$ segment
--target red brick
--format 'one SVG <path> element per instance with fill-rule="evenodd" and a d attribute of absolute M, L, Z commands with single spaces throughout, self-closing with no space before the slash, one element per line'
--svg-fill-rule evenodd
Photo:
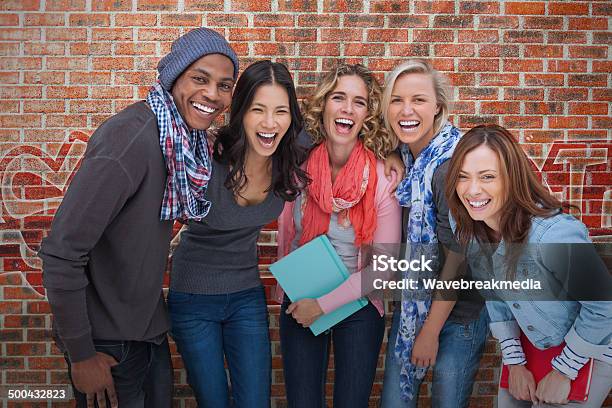
<path fill-rule="evenodd" d="M 512 16 L 479 16 L 479 28 L 519 28 L 519 18 Z"/>
<path fill-rule="evenodd" d="M 258 0 L 232 0 L 231 5 L 233 11 L 267 11 L 267 12 L 271 11 L 271 3 L 269 2 Z"/>
<path fill-rule="evenodd" d="M 115 55 L 156 55 L 156 44 L 153 42 L 148 43 L 146 42 L 140 42 L 136 43 L 132 42 L 125 42 L 123 43 L 115 43 Z"/>
<path fill-rule="evenodd" d="M 438 15 L 434 17 L 434 22 L 433 26 L 437 28 L 464 28 L 473 27 L 474 23 L 474 17 L 469 15 L 464 16 L 450 15 Z"/>
<path fill-rule="evenodd" d="M 132 0 L 97 0 L 92 3 L 92 11 L 126 11 L 131 10 L 132 4 Z"/>
<path fill-rule="evenodd" d="M 590 30 L 588 31 L 597 30 L 608 30 L 608 22 L 607 18 L 596 18 L 588 17 L 584 18 L 580 17 L 573 17 L 569 19 L 569 30 Z"/>
<path fill-rule="evenodd" d="M 460 59 L 458 63 L 459 69 L 460 71 L 475 72 L 498 72 L 500 67 L 500 63 L 499 59 L 468 58 L 464 59 Z"/>
<path fill-rule="evenodd" d="M 44 343 L 7 343 L 6 346 L 7 355 L 12 356 L 29 356 L 46 355 L 46 347 Z"/>
<path fill-rule="evenodd" d="M 472 57 L 476 55 L 475 48 L 475 44 L 434 44 L 434 53 L 436 56 L 463 57 Z"/>
<path fill-rule="evenodd" d="M 15 56 L 19 55 L 20 51 L 19 48 L 19 43 L 0 43 L 0 56 Z"/>
<path fill-rule="evenodd" d="M 91 99 L 126 99 L 134 97 L 133 87 L 129 86 L 115 86 L 111 87 L 104 86 L 100 87 L 91 87 Z"/>
<path fill-rule="evenodd" d="M 409 2 L 404 1 L 400 0 L 371 0 L 370 5 L 370 13 L 409 13 Z"/>
<path fill-rule="evenodd" d="M 537 130 L 527 130 L 524 132 L 525 136 L 525 141 L 529 143 L 552 143 L 557 140 L 563 140 L 563 133 L 560 131 L 553 131 L 545 130 L 547 131 Z"/>
<path fill-rule="evenodd" d="M 256 55 L 269 56 L 290 55 L 294 55 L 295 51 L 295 44 L 291 43 L 282 43 L 275 42 L 271 43 L 254 43 L 254 50 Z"/>
<path fill-rule="evenodd" d="M 46 371 L 17 371 L 7 370 L 5 376 L 6 374 L 6 384 L 41 384 L 45 383 L 46 379 Z"/>
<path fill-rule="evenodd" d="M 202 26 L 202 15 L 198 13 L 199 14 L 193 14 L 181 13 L 179 14 L 165 14 L 161 15 L 161 26 L 166 27 L 195 27 Z"/>
<path fill-rule="evenodd" d="M 545 58 L 563 58 L 563 45 L 525 45 L 525 57 L 530 58 L 536 57 Z"/>
<path fill-rule="evenodd" d="M 542 30 L 546 29 L 561 30 L 563 29 L 563 17 L 551 17 L 539 16 L 537 17 L 524 17 L 524 26 L 523 28 L 527 29 Z"/>
<path fill-rule="evenodd" d="M 489 44 L 478 44 L 478 52 L 479 56 L 484 57 L 519 57 L 519 46 L 510 44 L 509 45 Z"/>
<path fill-rule="evenodd" d="M 20 102 L 17 100 L 12 101 L 8 100 L 9 101 L 0 101 L 0 111 L 6 113 L 19 113 L 20 111 Z M 19 140 L 15 141 L 18 142 Z"/>
<path fill-rule="evenodd" d="M 576 2 L 572 3 L 564 2 L 550 2 L 548 5 L 548 15 L 589 15 L 589 5 L 585 3 L 581 4 Z"/>
<path fill-rule="evenodd" d="M 357 13 L 363 11 L 363 0 L 323 0 L 323 12 L 348 12 Z"/>
<path fill-rule="evenodd" d="M 128 28 L 93 28 L 92 31 L 92 37 L 93 41 L 130 41 L 134 38 L 132 29 Z M 145 38 L 143 38 L 143 31 L 148 29 L 140 29 L 139 34 L 139 40 L 148 40 Z M 162 31 L 162 29 L 158 29 L 156 30 Z"/>
<path fill-rule="evenodd" d="M 0 99 L 23 99 L 27 98 L 29 99 L 42 97 L 42 87 L 36 86 L 0 86 Z"/>
<path fill-rule="evenodd" d="M 594 89 L 593 92 L 593 100 L 596 101 L 612 101 L 612 89 L 608 88 L 609 89 Z"/>
<path fill-rule="evenodd" d="M 454 38 L 453 30 L 438 30 L 414 30 L 413 35 L 413 42 L 439 42 L 444 43 L 449 42 L 453 42 Z"/>
<path fill-rule="evenodd" d="M 271 30 L 268 28 L 230 28 L 229 41 L 269 41 L 271 37 Z"/>
<path fill-rule="evenodd" d="M 612 15 L 612 6 L 609 2 L 605 1 L 604 2 L 592 3 L 592 14 L 595 15 L 603 15 L 607 17 L 611 15 Z"/>
<path fill-rule="evenodd" d="M 45 5 L 45 11 L 85 11 L 86 7 L 86 3 L 85 0 L 46 0 Z"/>
<path fill-rule="evenodd" d="M 61 73 L 50 71 L 39 71 L 41 72 L 33 71 L 29 71 L 24 73 L 24 84 L 42 84 L 46 85 L 63 84 L 64 82 L 64 77 L 63 73 Z"/>
<path fill-rule="evenodd" d="M 567 129 L 586 128 L 588 125 L 588 121 L 587 117 L 581 116 L 549 116 L 548 119 L 549 127 L 552 129 Z"/>
<path fill-rule="evenodd" d="M 460 1 L 460 13 L 467 14 L 499 14 L 499 2 L 475 1 Z"/>
<path fill-rule="evenodd" d="M 63 55 L 65 54 L 65 43 L 61 42 L 28 42 L 24 44 L 24 55 Z"/>
<path fill-rule="evenodd" d="M 551 88 L 549 91 L 549 101 L 585 101 L 588 97 L 588 88 Z"/>
<path fill-rule="evenodd" d="M 452 106 L 452 110 L 454 113 L 458 115 L 463 114 L 474 114 L 475 112 L 475 103 L 473 102 L 455 102 Z"/>
<path fill-rule="evenodd" d="M 520 114 L 520 102 L 490 102 L 482 101 L 480 112 L 484 114 L 496 114 L 500 115 L 509 114 Z"/>
<path fill-rule="evenodd" d="M 88 68 L 88 61 L 86 57 L 72 57 L 68 58 L 64 57 L 47 57 L 47 69 L 54 70 L 84 70 Z"/>
<path fill-rule="evenodd" d="M 512 30 L 504 32 L 504 41 L 510 43 L 543 43 L 544 36 L 542 31 L 528 30 L 524 30 L 516 31 Z"/>
<path fill-rule="evenodd" d="M 408 38 L 408 31 L 404 29 L 371 29 L 367 31 L 367 42 L 407 42 Z"/>
<path fill-rule="evenodd" d="M 592 116 L 592 120 L 593 128 L 600 129 L 608 129 L 608 130 L 612 128 L 612 121 L 610 117 L 608 116 Z"/>
<path fill-rule="evenodd" d="M 525 114 L 529 114 L 552 115 L 550 114 L 560 115 L 564 113 L 564 102 L 525 102 Z"/>
<path fill-rule="evenodd" d="M 503 116 L 502 119 L 503 123 L 506 128 L 515 129 L 522 129 L 533 128 L 538 129 L 542 128 L 543 124 L 543 116 L 532 116 L 520 115 L 518 116 Z"/>
<path fill-rule="evenodd" d="M 92 13 L 82 14 L 71 14 L 69 20 L 69 26 L 110 26 L 110 16 L 107 14 Z"/>
<path fill-rule="evenodd" d="M 178 28 L 138 28 L 138 41 L 173 41 L 180 37 L 180 32 Z"/>
<path fill-rule="evenodd" d="M 296 13 L 299 12 L 316 12 L 318 8 L 317 7 L 317 0 L 278 0 L 278 9 L 281 11 L 288 11 Z"/>
<path fill-rule="evenodd" d="M 461 30 L 458 34 L 458 38 L 460 43 L 495 43 L 499 41 L 499 36 L 497 30 Z"/>
<path fill-rule="evenodd" d="M 57 13 L 29 13 L 24 16 L 24 26 L 59 26 L 65 24 L 65 18 L 63 14 Z"/>
<path fill-rule="evenodd" d="M 544 96 L 544 90 L 536 88 L 507 88 L 504 93 L 504 100 L 518 100 L 535 101 L 539 101 L 543 100 Z"/>
<path fill-rule="evenodd" d="M 137 5 L 137 10 L 141 11 L 177 11 L 177 0 L 138 0 Z"/>
<path fill-rule="evenodd" d="M 503 60 L 503 64 L 502 71 L 511 72 L 541 72 L 543 68 L 543 61 L 534 59 L 512 59 L 508 58 Z"/>
<path fill-rule="evenodd" d="M 0 115 L 0 128 L 11 128 L 34 127 L 40 127 L 41 121 L 40 115 Z M 8 298 L 5 293 L 5 298 Z"/>
<path fill-rule="evenodd" d="M 587 68 L 587 62 L 583 60 L 549 60 L 547 62 L 548 72 L 565 72 L 569 73 L 582 72 L 586 72 Z"/>
<path fill-rule="evenodd" d="M 286 65 L 290 71 L 301 71 L 299 70 L 308 71 L 312 71 L 316 70 L 317 63 L 315 58 L 277 58 L 277 62 L 282 63 Z"/>
<path fill-rule="evenodd" d="M 385 51 L 384 44 L 374 44 L 365 42 L 367 43 L 344 43 L 344 55 L 349 56 L 359 56 L 363 55 L 376 56 L 384 56 Z"/>
<path fill-rule="evenodd" d="M 88 87 L 70 86 L 48 86 L 47 89 L 47 98 L 86 98 L 88 94 Z"/>
<path fill-rule="evenodd" d="M 17 369 L 24 369 L 25 367 L 25 359 L 21 358 L 10 358 L 0 357 L 0 369 L 4 370 Z"/>
<path fill-rule="evenodd" d="M 147 27 L 156 25 L 157 21 L 157 16 L 153 14 L 135 14 L 131 13 L 119 14 L 119 13 L 115 15 L 115 25 L 119 27 L 142 26 Z M 111 2 L 115 2 L 115 0 L 110 0 Z"/>
<path fill-rule="evenodd" d="M 40 41 L 41 37 L 41 30 L 38 28 L 3 28 L 0 32 L 0 41 Z"/>
<path fill-rule="evenodd" d="M 569 105 L 569 115 L 606 115 L 608 112 L 608 103 L 581 102 L 570 102 Z"/>
<path fill-rule="evenodd" d="M 455 1 L 446 1 L 438 0 L 436 1 L 414 1 L 414 7 L 415 13 L 420 14 L 454 14 L 455 10 Z"/>
<path fill-rule="evenodd" d="M 185 0 L 185 11 L 222 11 L 224 8 L 224 3 L 218 0 Z"/>
<path fill-rule="evenodd" d="M 29 369 L 38 370 L 54 370 L 63 369 L 67 366 L 66 362 L 63 357 L 32 357 L 28 359 L 28 365 Z"/>
<path fill-rule="evenodd" d="M 344 17 L 344 27 L 362 27 L 367 28 L 378 27 L 382 27 L 384 23 L 384 18 L 380 15 L 351 14 Z"/>
<path fill-rule="evenodd" d="M 292 27 L 295 23 L 295 19 L 293 15 L 289 14 L 275 14 L 272 13 L 268 14 L 256 14 L 254 17 L 254 27 Z"/>
<path fill-rule="evenodd" d="M 409 28 L 423 28 L 429 26 L 429 20 L 427 16 L 417 15 L 399 15 L 395 14 L 387 17 L 388 19 L 388 28 L 402 28 L 404 29 Z"/>
<path fill-rule="evenodd" d="M 603 74 L 577 74 L 573 75 L 569 75 L 568 84 L 570 86 L 605 87 L 607 86 L 607 75 Z"/>
<path fill-rule="evenodd" d="M 602 46 L 569 46 L 569 57 L 572 58 L 602 59 L 607 59 L 608 55 L 608 47 Z"/>
<path fill-rule="evenodd" d="M 459 118 L 459 127 L 467 129 L 480 125 L 487 124 L 500 124 L 499 116 L 492 116 L 494 115 L 489 116 L 485 115 L 461 115 Z"/>
<path fill-rule="evenodd" d="M 320 31 L 320 40 L 323 42 L 330 42 L 334 41 L 343 42 L 347 42 L 362 41 L 363 35 L 363 29 L 340 28 L 336 29 L 330 28 L 322 28 Z M 277 31 L 277 40 L 278 38 L 278 29 Z M 316 38 L 316 32 L 315 35 Z"/>
<path fill-rule="evenodd" d="M 98 55 L 111 55 L 112 51 L 112 42 L 70 42 L 70 55 L 85 55 L 89 56 Z"/>
<path fill-rule="evenodd" d="M 548 33 L 548 44 L 567 44 L 571 43 L 574 44 L 586 43 L 587 41 L 585 33 L 580 31 L 552 31 Z"/>
<path fill-rule="evenodd" d="M 525 74 L 525 84 L 528 86 L 542 86 L 546 87 L 557 86 L 564 86 L 564 74 Z"/>
<path fill-rule="evenodd" d="M 339 45 L 336 43 L 299 43 L 299 54 L 305 56 L 339 56 Z"/>
<path fill-rule="evenodd" d="M 0 3 L 0 10 L 13 11 L 35 11 L 39 9 L 40 5 L 39 0 L 5 0 Z"/>
<path fill-rule="evenodd" d="M 491 87 L 465 88 L 461 87 L 459 90 L 459 95 L 460 99 L 465 100 L 498 100 L 498 89 Z"/>
<path fill-rule="evenodd" d="M 390 44 L 390 56 L 419 57 L 427 57 L 430 55 L 429 48 L 429 44 Z"/>
<path fill-rule="evenodd" d="M 292 28 L 288 29 L 284 28 L 277 28 L 275 31 L 275 40 L 283 42 L 311 42 L 317 40 L 317 33 L 314 28 L 310 29 L 302 29 Z M 322 38 L 322 42 L 327 40 Z"/>
<path fill-rule="evenodd" d="M 41 301 L 37 302 L 27 302 L 27 313 L 32 314 L 50 314 L 51 312 L 50 304 L 46 301 Z"/>
<path fill-rule="evenodd" d="M 505 2 L 505 14 L 530 15 L 545 15 L 545 2 Z"/>
<path fill-rule="evenodd" d="M 605 44 L 612 45 L 612 33 L 608 32 L 594 32 L 593 35 L 593 44 Z"/>

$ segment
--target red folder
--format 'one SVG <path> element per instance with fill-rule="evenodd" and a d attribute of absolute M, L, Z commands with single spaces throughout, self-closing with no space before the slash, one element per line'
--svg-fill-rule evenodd
<path fill-rule="evenodd" d="M 526 359 L 526 368 L 532 373 L 537 384 L 553 369 L 551 363 L 552 359 L 561 353 L 566 343 L 543 350 L 537 349 L 527 338 L 523 333 L 521 333 L 520 340 Z M 579 371 L 576 379 L 572 381 L 568 400 L 575 401 L 587 401 L 592 375 L 593 360 L 591 358 Z M 508 388 L 508 382 L 509 372 L 508 367 L 503 365 L 500 381 L 500 388 Z"/>

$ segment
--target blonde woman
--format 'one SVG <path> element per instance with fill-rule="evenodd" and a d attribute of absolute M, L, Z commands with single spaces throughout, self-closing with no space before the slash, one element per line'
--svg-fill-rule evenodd
<path fill-rule="evenodd" d="M 406 169 L 406 176 L 399 186 L 396 195 L 400 205 L 404 207 L 403 240 L 412 253 L 424 254 L 430 259 L 438 259 L 431 277 L 455 277 L 457 265 L 462 261 L 461 251 L 453 238 L 448 217 L 448 207 L 444 192 L 448 162 L 462 134 L 448 122 L 449 108 L 449 87 L 445 77 L 424 60 L 412 59 L 398 66 L 388 76 L 382 100 L 382 109 L 385 125 L 389 133 L 398 138 Z M 432 398 L 434 407 L 467 407 L 474 379 L 487 334 L 487 317 L 482 300 L 468 301 L 432 300 L 432 292 L 402 290 L 401 303 L 396 305 L 387 350 L 382 402 L 383 408 L 416 407 L 419 387 L 428 368 L 433 366 L 433 379 Z"/>
<path fill-rule="evenodd" d="M 326 375 L 331 343 L 334 349 L 334 407 L 367 408 L 384 332 L 384 310 L 381 301 L 373 300 L 360 310 L 337 324 L 328 332 L 315 336 L 308 328 L 318 317 L 368 293 L 361 286 L 361 273 L 358 263 L 361 244 L 398 243 L 400 238 L 401 212 L 396 200 L 390 195 L 393 185 L 384 175 L 383 159 L 395 148 L 394 139 L 389 136 L 380 121 L 380 107 L 381 89 L 370 71 L 360 65 L 342 65 L 324 75 L 314 94 L 306 103 L 305 116 L 307 130 L 315 143 L 305 164 L 308 175 L 312 181 L 295 203 L 286 206 L 279 220 L 279 257 L 284 255 L 320 235 L 326 234 L 352 275 L 344 284 L 318 299 L 303 299 L 292 304 L 285 296 L 280 317 L 280 333 L 288 406 L 310 408 L 325 407 Z"/>

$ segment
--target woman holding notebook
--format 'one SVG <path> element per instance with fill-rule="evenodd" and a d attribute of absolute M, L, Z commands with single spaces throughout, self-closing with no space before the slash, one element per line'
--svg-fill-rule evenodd
<path fill-rule="evenodd" d="M 317 299 L 304 299 L 291 304 L 285 295 L 280 314 L 280 333 L 288 406 L 310 408 L 325 407 L 325 388 L 328 363 L 332 341 L 334 352 L 334 407 L 367 407 L 377 365 L 379 352 L 384 332 L 384 311 L 381 301 L 371 302 L 324 333 L 315 336 L 308 327 L 319 317 L 363 296 L 359 268 L 360 246 L 374 243 L 398 243 L 400 238 L 400 210 L 396 200 L 390 196 L 391 184 L 385 177 L 383 159 L 397 146 L 380 123 L 380 105 L 381 89 L 371 72 L 361 65 L 341 65 L 323 77 L 312 96 L 305 104 L 306 129 L 315 143 L 304 166 L 312 181 L 295 202 L 287 204 L 279 220 L 279 258 L 321 235 L 325 234 L 352 275 L 340 287 Z"/>
<path fill-rule="evenodd" d="M 503 361 L 508 371 L 507 385 L 499 390 L 498 407 L 526 407 L 537 406 L 592 407 L 601 407 L 612 386 L 612 302 L 593 299 L 608 300 L 612 291 L 609 272 L 599 259 L 590 241 L 586 227 L 578 220 L 561 212 L 562 205 L 537 179 L 531 169 L 527 157 L 510 132 L 496 125 L 486 125 L 471 129 L 457 145 L 450 164 L 446 193 L 451 213 L 456 223 L 456 235 L 461 243 L 467 245 L 468 262 L 479 276 L 511 281 L 533 279 L 543 282 L 545 293 L 539 297 L 530 291 L 494 292 L 501 300 L 487 301 L 492 333 L 500 342 Z M 588 393 L 583 388 L 581 401 L 569 402 L 570 389 L 579 392 L 570 382 L 580 376 L 588 376 L 589 364 L 593 364 Z M 546 358 L 538 357 L 557 346 L 559 350 Z M 596 288 L 591 292 L 583 287 L 585 281 Z M 568 296 L 561 295 L 562 301 L 551 301 L 559 298 L 564 289 L 570 292 Z"/>

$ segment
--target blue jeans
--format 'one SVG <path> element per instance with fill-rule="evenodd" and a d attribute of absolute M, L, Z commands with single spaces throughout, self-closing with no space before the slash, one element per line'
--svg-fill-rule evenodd
<path fill-rule="evenodd" d="M 458 408 L 467 407 L 472 390 L 475 376 L 488 334 L 488 315 L 484 306 L 478 318 L 468 324 L 446 321 L 439 336 L 439 347 L 433 371 L 432 398 L 432 407 L 437 408 Z M 418 398 L 408 402 L 401 399 L 399 387 L 400 364 L 395 356 L 395 347 L 400 317 L 400 308 L 396 307 L 390 332 L 385 363 L 385 370 L 382 397 L 382 408 L 409 408 L 416 407 Z"/>
<path fill-rule="evenodd" d="M 169 290 L 168 303 L 172 327 L 171 332 L 187 370 L 187 380 L 195 394 L 199 407 L 221 408 L 230 406 L 229 390 L 224 364 L 224 356 L 228 364 L 234 408 L 262 408 L 270 406 L 271 371 L 271 354 L 266 301 L 263 286 L 234 293 L 218 295 L 190 294 Z"/>
<path fill-rule="evenodd" d="M 110 355 L 119 363 L 111 368 L 112 377 L 120 408 L 170 408 L 172 404 L 173 382 L 173 373 L 167 337 L 159 346 L 153 343 L 141 341 L 101 340 L 93 340 L 96 351 Z M 77 408 L 83 408 L 87 407 L 86 395 L 80 392 L 73 387 Z M 69 374 L 71 378 L 71 364 L 67 356 L 65 356 L 68 366 Z M 107 406 L 110 407 L 110 402 L 107 397 Z M 94 400 L 94 407 L 99 406 Z"/>
<path fill-rule="evenodd" d="M 333 327 L 330 331 L 314 336 L 310 330 L 301 326 L 291 315 L 287 315 L 285 311 L 289 303 L 286 297 L 280 311 L 280 337 L 288 408 L 326 408 L 325 399 L 326 378 L 330 349 L 330 342 L 333 341 L 334 364 L 334 408 L 367 408 L 376 370 L 380 348 L 384 334 L 384 320 L 373 305 L 369 304 Z"/>

